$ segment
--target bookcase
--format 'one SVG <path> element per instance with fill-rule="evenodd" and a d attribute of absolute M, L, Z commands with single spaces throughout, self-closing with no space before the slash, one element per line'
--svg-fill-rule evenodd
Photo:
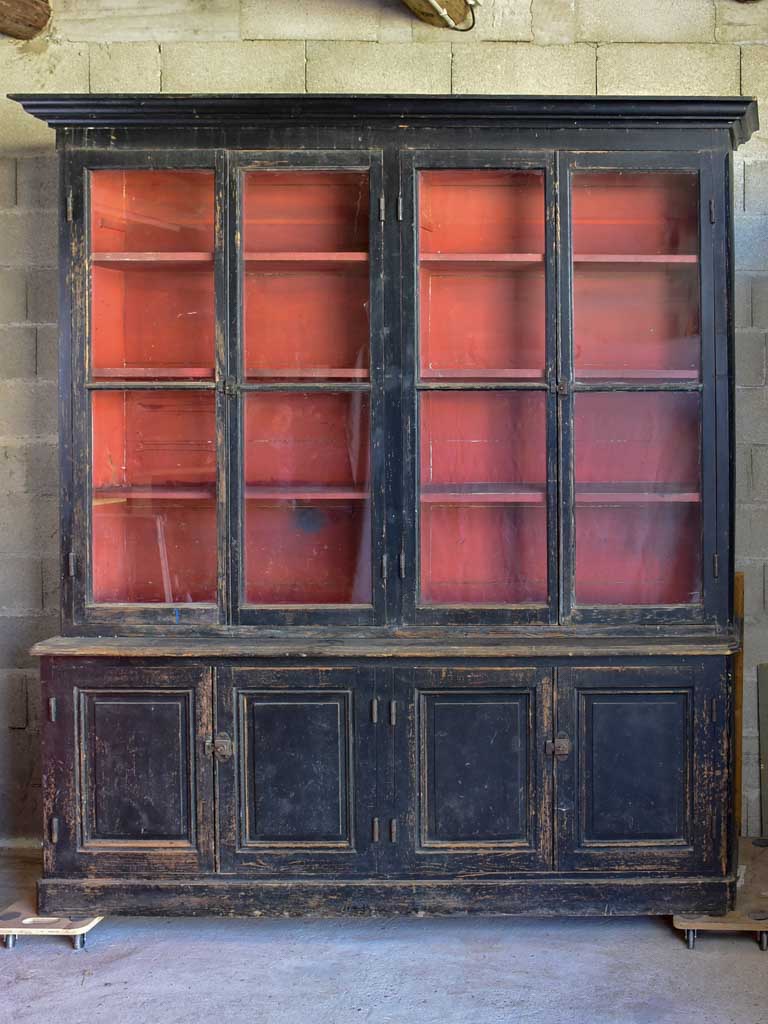
<path fill-rule="evenodd" d="M 133 913 L 453 912 L 583 914 L 724 911 L 733 895 L 732 659 L 739 642 L 733 611 L 733 370 L 731 153 L 757 127 L 756 104 L 746 99 L 39 95 L 15 98 L 56 128 L 61 168 L 61 634 L 35 646 L 42 660 L 45 826 L 41 911 Z"/>

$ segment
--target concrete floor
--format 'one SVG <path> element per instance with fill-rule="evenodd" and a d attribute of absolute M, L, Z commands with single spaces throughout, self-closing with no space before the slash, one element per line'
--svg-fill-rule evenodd
<path fill-rule="evenodd" d="M 640 1024 L 768 1024 L 768 953 L 761 953 L 751 936 L 700 935 L 696 951 L 689 953 L 666 919 L 541 920 L 525 919 L 392 919 L 313 921 L 138 919 L 109 919 L 91 932 L 85 950 L 75 953 L 64 938 L 23 939 L 12 953 L 0 948 L 0 1002 L 5 1020 L 52 1024 L 188 1024 L 247 1021 L 260 1024 Z M 32 878 L 36 863 L 0 861 L 0 908 L 13 901 Z"/>

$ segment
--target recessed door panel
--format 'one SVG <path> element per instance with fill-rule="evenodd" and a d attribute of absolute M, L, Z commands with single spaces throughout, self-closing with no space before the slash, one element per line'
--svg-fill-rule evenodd
<path fill-rule="evenodd" d="M 719 664 L 696 663 L 688 667 L 675 666 L 573 669 L 559 670 L 557 694 L 557 731 L 572 741 L 565 756 L 555 756 L 557 800 L 556 828 L 559 870 L 643 870 L 679 873 L 712 870 L 716 860 L 716 815 L 718 779 L 724 776 L 716 733 L 721 733 L 724 713 L 719 697 Z"/>
<path fill-rule="evenodd" d="M 551 730 L 551 675 L 536 669 L 466 669 L 447 670 L 420 669 L 401 672 L 395 688 L 394 764 L 397 814 L 394 847 L 390 852 L 392 873 L 415 877 L 449 875 L 458 872 L 500 874 L 533 869 L 545 869 L 551 865 L 551 759 L 545 755 L 545 744 Z"/>
<path fill-rule="evenodd" d="M 52 875 L 192 874 L 213 870 L 213 760 L 205 745 L 212 732 L 211 713 L 212 670 L 194 665 L 165 668 L 100 660 L 96 663 L 57 663 L 42 680 L 49 713 L 43 729 L 48 773 L 45 784 L 46 840 L 45 844 L 46 872 Z"/>
<path fill-rule="evenodd" d="M 357 668 L 317 669 L 230 668 L 220 670 L 217 676 L 217 722 L 233 741 L 232 757 L 219 760 L 219 823 L 221 870 L 263 875 L 327 875 L 371 873 L 375 868 L 374 830 L 377 753 L 375 727 L 371 710 L 375 689 L 375 672 Z"/>

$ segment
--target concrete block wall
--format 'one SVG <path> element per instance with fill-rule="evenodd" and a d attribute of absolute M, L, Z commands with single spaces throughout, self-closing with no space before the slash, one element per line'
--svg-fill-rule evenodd
<path fill-rule="evenodd" d="M 395 0 L 53 0 L 54 18 L 44 36 L 22 43 L 0 37 L 0 841 L 36 839 L 40 831 L 36 673 L 26 649 L 57 628 L 55 368 L 56 337 L 55 162 L 52 133 L 3 96 L 14 91 L 83 92 L 360 92 L 586 94 L 744 94 L 760 98 L 768 127 L 768 1 L 698 0 L 484 0 L 475 31 L 464 35 L 423 25 Z M 738 155 L 735 203 L 738 286 L 738 490 L 737 566 L 747 574 L 744 830 L 758 831 L 756 665 L 768 660 L 768 391 L 766 361 L 768 326 L 768 129 L 758 134 Z"/>

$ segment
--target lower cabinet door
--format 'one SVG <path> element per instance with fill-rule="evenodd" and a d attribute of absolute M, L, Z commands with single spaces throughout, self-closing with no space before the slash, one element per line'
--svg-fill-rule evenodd
<path fill-rule="evenodd" d="M 551 733 L 552 688 L 551 673 L 532 668 L 457 668 L 400 670 L 395 681 L 393 752 L 397 814 L 385 837 L 392 872 L 414 877 L 501 874 L 552 867 L 552 762 L 545 752 L 545 744 Z"/>
<path fill-rule="evenodd" d="M 231 755 L 224 749 L 217 762 L 220 871 L 241 874 L 347 876 L 373 873 L 375 867 L 374 828 L 377 759 L 374 726 L 375 671 L 367 668 L 229 668 L 217 671 L 217 731 L 232 741 Z"/>
<path fill-rule="evenodd" d="M 722 854 L 723 814 L 727 805 L 725 747 L 727 740 L 727 711 L 721 677 L 721 660 L 689 666 L 563 669 L 558 672 L 556 729 L 567 747 L 556 754 L 556 831 L 559 870 L 629 871 L 644 870 L 667 873 L 713 873 Z"/>
<path fill-rule="evenodd" d="M 46 821 L 44 849 L 47 875 L 124 875 L 191 874 L 213 870 L 212 769 L 204 738 L 211 733 L 211 669 L 202 666 L 152 667 L 95 661 L 52 663 L 43 676 L 44 801 Z"/>

